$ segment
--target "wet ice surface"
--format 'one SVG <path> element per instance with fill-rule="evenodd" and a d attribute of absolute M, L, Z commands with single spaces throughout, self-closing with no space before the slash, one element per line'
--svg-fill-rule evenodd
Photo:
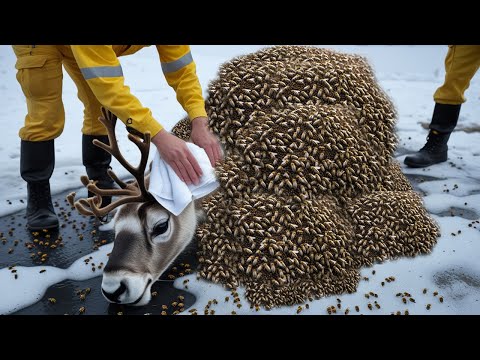
<path fill-rule="evenodd" d="M 158 293 L 147 306 L 138 307 L 126 306 L 115 304 L 111 304 L 106 301 L 101 293 L 101 277 L 96 277 L 92 279 L 83 281 L 73 281 L 69 280 L 63 281 L 49 288 L 44 295 L 41 300 L 32 305 L 14 313 L 16 315 L 31 315 L 38 314 L 61 315 L 96 315 L 159 315 L 163 310 L 162 305 L 167 306 L 166 313 L 171 314 L 179 308 L 171 305 L 174 302 L 180 302 L 178 296 L 183 296 L 181 301 L 189 308 L 196 300 L 192 294 L 186 291 L 179 291 L 172 286 L 172 281 L 159 281 L 152 286 L 152 292 Z M 55 299 L 53 304 L 51 299 Z"/>
<path fill-rule="evenodd" d="M 93 249 L 112 242 L 112 232 L 106 227 L 99 228 L 97 222 L 69 211 L 61 192 L 80 186 L 79 178 L 84 172 L 80 156 L 82 107 L 76 96 L 76 90 L 67 75 L 64 80 L 64 99 L 67 118 L 64 134 L 56 141 L 56 165 L 52 183 L 55 199 L 68 217 L 60 233 L 64 245 L 51 249 L 42 233 L 39 238 L 43 243 L 28 249 L 26 245 L 35 239 L 25 228 L 23 213 L 3 216 L 0 220 L 1 237 L 6 239 L 0 245 L 0 313 L 37 314 L 78 314 L 83 305 L 86 314 L 160 314 L 162 304 L 167 306 L 167 314 L 176 310 L 171 304 L 181 295 L 185 298 L 186 314 L 195 309 L 198 314 L 203 314 L 209 302 L 208 312 L 218 314 L 297 314 L 327 314 L 326 308 L 341 301 L 337 315 L 349 308 L 350 314 L 389 314 L 407 310 L 411 314 L 480 314 L 480 223 L 480 135 L 478 131 L 480 78 L 477 74 L 466 94 L 468 101 L 463 105 L 458 128 L 469 131 L 454 131 L 449 142 L 449 161 L 424 169 L 409 169 L 402 164 L 403 171 L 424 199 L 426 208 L 440 225 L 442 234 L 431 254 L 410 259 L 404 258 L 362 269 L 362 279 L 356 293 L 330 297 L 309 302 L 309 309 L 304 305 L 278 308 L 270 311 L 250 309 L 242 288 L 237 289 L 241 308 L 237 305 L 231 292 L 211 282 L 196 279 L 196 274 L 155 284 L 152 291 L 158 291 L 151 304 L 140 308 L 120 307 L 107 304 L 100 293 L 101 271 L 98 267 L 107 255 Z M 401 163 L 407 154 L 416 151 L 424 145 L 427 131 L 421 124 L 429 121 L 433 109 L 432 94 L 443 80 L 443 61 L 447 47 L 429 46 L 328 46 L 335 49 L 363 54 L 371 61 L 381 86 L 392 99 L 398 110 L 397 131 L 400 142 L 395 156 Z M 0 89 L 0 120 L 13 125 L 4 129 L 5 142 L 0 146 L 0 215 L 10 214 L 25 208 L 25 185 L 19 176 L 19 142 L 17 133 L 24 120 L 25 102 L 15 77 L 13 52 L 6 46 L 0 46 L 0 69 L 5 68 L 6 73 Z M 168 130 L 183 116 L 183 111 L 161 76 L 149 76 L 159 71 L 158 58 L 153 47 L 121 60 L 128 84 L 145 105 L 149 106 Z M 192 49 L 203 88 L 213 79 L 219 64 L 235 55 L 257 50 L 260 46 L 194 46 Z M 125 129 L 119 128 L 117 132 L 120 145 L 129 161 L 138 161 L 138 151 L 127 141 Z M 182 261 L 190 263 L 195 268 L 195 250 L 191 249 L 175 265 L 180 269 Z M 92 289 L 84 300 L 80 300 L 81 290 Z M 114 160 L 113 167 L 122 176 L 126 175 Z M 94 257 L 86 265 L 81 259 L 86 257 Z M 405 292 L 409 293 L 404 304 L 401 299 Z M 393 275 L 396 281 L 384 281 Z M 51 239 L 57 240 L 58 234 L 52 234 Z M 56 298 L 53 305 L 48 298 Z M 92 271 L 93 262 L 97 270 Z"/>
<path fill-rule="evenodd" d="M 195 242 L 191 243 L 183 253 L 152 288 L 156 294 L 149 305 L 142 307 L 129 307 L 108 303 L 101 294 L 101 276 L 113 244 L 112 222 L 104 225 L 95 220 L 82 216 L 71 210 L 65 199 L 67 192 L 53 197 L 55 209 L 59 216 L 61 226 L 58 231 L 31 233 L 26 229 L 24 211 L 0 218 L 0 229 L 2 241 L 0 245 L 0 314 L 80 314 L 80 308 L 85 307 L 85 314 L 161 314 L 163 305 L 167 306 L 166 313 L 170 314 L 179 309 L 171 304 L 175 302 L 191 306 L 196 298 L 189 291 L 175 289 L 169 275 L 174 276 L 184 271 L 184 264 L 194 268 L 196 264 L 195 251 Z M 88 294 L 84 293 L 87 288 L 91 289 Z M 183 296 L 182 302 L 178 300 L 178 296 Z M 81 299 L 81 294 L 85 294 L 85 298 Z M 45 253 L 45 260 L 41 261 Z"/>
<path fill-rule="evenodd" d="M 45 291 L 49 287 L 65 280 L 75 280 L 80 281 L 87 280 L 102 274 L 102 269 L 92 273 L 91 266 L 86 265 L 85 260 L 89 259 L 89 262 L 98 264 L 107 262 L 107 254 L 112 250 L 112 243 L 101 247 L 99 250 L 77 260 L 68 268 L 64 269 L 48 266 L 35 266 L 29 267 L 21 266 L 17 266 L 0 270 L 0 283 L 5 291 L 2 291 L 0 303 L 0 314 L 7 314 L 23 308 L 36 302 L 44 295 Z"/>

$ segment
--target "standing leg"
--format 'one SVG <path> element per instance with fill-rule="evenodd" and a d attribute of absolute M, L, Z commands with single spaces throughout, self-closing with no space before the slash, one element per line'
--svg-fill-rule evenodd
<path fill-rule="evenodd" d="M 55 159 L 54 154 L 54 139 L 62 133 L 65 119 L 62 97 L 62 80 L 61 55 L 55 46 L 43 45 L 14 45 L 13 49 L 17 57 L 16 67 L 17 71 L 17 79 L 20 84 L 26 99 L 28 112 L 25 118 L 25 123 L 18 133 L 21 139 L 20 171 L 22 177 L 27 183 L 28 194 L 27 207 L 27 226 L 32 230 L 38 230 L 58 227 L 58 221 L 51 200 L 49 180 L 53 172 Z"/>
<path fill-rule="evenodd" d="M 480 66 L 480 46 L 476 45 L 451 45 L 449 48 L 445 61 L 445 69 L 446 71 L 444 84 L 436 90 L 434 96 L 435 106 L 426 145 L 420 151 L 413 155 L 406 157 L 404 161 L 407 166 L 412 167 L 426 167 L 438 163 L 446 161 L 448 157 L 448 148 L 447 144 L 451 133 L 457 125 L 460 112 L 461 104 L 466 101 L 464 93 L 469 86 L 471 80 Z"/>
<path fill-rule="evenodd" d="M 67 72 L 75 83 L 78 90 L 78 96 L 84 105 L 84 116 L 82 132 L 82 153 L 83 165 L 85 166 L 88 177 L 92 180 L 97 181 L 98 188 L 114 188 L 114 183 L 106 171 L 110 168 L 111 159 L 111 155 L 102 149 L 92 144 L 92 140 L 97 139 L 109 145 L 109 142 L 106 129 L 98 119 L 101 114 L 101 105 L 96 98 L 84 78 L 74 58 L 69 46 L 62 46 L 62 52 L 64 55 L 64 66 Z M 102 206 L 108 205 L 111 201 L 111 197 L 104 197 L 102 201 Z M 94 195 L 89 192 L 89 197 Z"/>

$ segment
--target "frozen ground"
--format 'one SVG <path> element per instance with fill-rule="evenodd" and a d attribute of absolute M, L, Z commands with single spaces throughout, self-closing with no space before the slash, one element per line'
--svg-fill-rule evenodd
<path fill-rule="evenodd" d="M 402 166 L 405 173 L 424 182 L 418 186 L 425 196 L 425 206 L 440 224 L 442 235 L 432 254 L 412 259 L 405 259 L 384 263 L 362 271 L 362 275 L 370 279 L 361 282 L 356 294 L 341 296 L 342 312 L 349 306 L 351 315 L 356 304 L 360 307 L 360 313 L 388 314 L 408 309 L 411 314 L 433 313 L 438 314 L 480 314 L 480 224 L 474 223 L 480 219 L 480 133 L 472 130 L 480 126 L 480 75 L 473 80 L 466 95 L 468 100 L 462 109 L 458 130 L 465 129 L 470 131 L 456 131 L 450 139 L 449 162 L 426 169 L 408 169 Z M 335 49 L 365 55 L 373 66 L 381 85 L 394 101 L 399 115 L 397 127 L 400 140 L 397 159 L 402 162 L 406 152 L 418 150 L 424 143 L 427 132 L 420 123 L 428 123 L 433 107 L 432 93 L 443 81 L 443 62 L 447 46 L 328 46 Z M 0 46 L 0 122 L 4 135 L 0 150 L 0 216 L 22 209 L 25 205 L 26 186 L 19 176 L 19 140 L 17 133 L 22 124 L 26 108 L 25 101 L 15 77 L 15 56 L 9 46 Z M 127 84 L 143 103 L 151 108 L 158 119 L 169 129 L 183 116 L 183 111 L 175 100 L 174 94 L 163 78 L 154 47 L 121 59 Z M 67 74 L 64 79 L 64 100 L 67 118 L 64 133 L 56 142 L 56 166 L 52 181 L 52 191 L 56 193 L 79 186 L 79 178 L 84 172 L 81 162 L 81 125 L 82 105 L 76 97 L 75 88 Z M 13 284 L 11 277 L 4 276 L 8 269 L 0 270 L 0 294 L 8 292 L 16 296 L 0 295 L 0 313 L 7 313 L 38 300 L 47 286 L 66 278 L 81 278 L 83 274 L 75 274 L 74 267 L 67 270 L 48 271 L 54 278 L 36 276 L 28 277 L 29 281 Z M 204 90 L 216 73 L 218 65 L 236 55 L 258 50 L 262 46 L 192 46 L 193 55 L 197 63 L 197 70 Z M 194 306 L 200 314 L 209 300 L 217 299 L 218 304 L 212 306 L 216 314 L 229 313 L 234 310 L 239 314 L 254 313 L 243 299 L 241 309 L 234 305 L 232 295 L 217 285 L 196 280 L 195 275 L 190 275 L 189 290 L 199 298 Z M 309 309 L 302 307 L 301 314 L 324 314 L 328 306 L 338 303 L 334 296 L 309 303 Z M 136 150 L 126 139 L 124 128 L 119 127 L 118 137 L 130 160 L 138 159 Z M 399 297 L 394 296 L 400 292 L 409 292 L 416 301 L 404 305 Z M 295 306 L 278 309 L 267 313 L 294 314 L 299 309 Z M 38 274 L 37 268 L 21 269 L 27 273 Z M 378 294 L 378 298 L 363 296 L 371 291 Z M 395 281 L 388 283 L 383 279 L 394 275 Z M 180 289 L 183 285 L 183 278 L 175 282 Z M 441 294 L 445 298 L 442 304 L 438 299 Z M 431 294 L 435 290 L 441 293 L 435 297 Z M 114 169 L 122 175 L 121 170 L 114 164 Z M 374 300 L 380 304 L 380 310 L 375 307 Z M 373 311 L 367 308 L 369 301 L 373 306 Z M 432 304 L 431 310 L 426 310 L 426 304 Z M 421 293 L 425 287 L 428 294 Z M 231 298 L 225 303 L 226 295 Z"/>

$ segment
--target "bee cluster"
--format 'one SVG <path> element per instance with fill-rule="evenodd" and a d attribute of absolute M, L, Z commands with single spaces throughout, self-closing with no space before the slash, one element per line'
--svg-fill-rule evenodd
<path fill-rule="evenodd" d="M 362 264 L 370 266 L 374 263 L 403 256 L 414 256 L 429 253 L 435 244 L 439 233 L 438 227 L 431 219 L 422 204 L 421 197 L 412 191 L 381 191 L 367 194 L 351 200 L 346 209 L 354 231 L 354 239 L 352 243 L 352 253 L 354 257 L 361 260 Z"/>
<path fill-rule="evenodd" d="M 372 70 L 364 58 L 306 46 L 276 46 L 233 59 L 220 67 L 218 78 L 209 85 L 206 103 L 210 129 L 219 136 L 225 151 L 225 159 L 215 167 L 220 186 L 219 191 L 202 201 L 208 218 L 197 229 L 199 244 L 199 274 L 209 280 L 222 283 L 231 288 L 244 284 L 247 298 L 252 304 L 269 307 L 302 303 L 307 299 L 355 291 L 360 279 L 358 269 L 362 266 L 401 256 L 412 256 L 430 251 L 439 235 L 438 227 L 423 208 L 422 203 L 392 157 L 397 141 L 394 130 L 396 118 L 394 106 L 377 84 Z M 183 119 L 173 128 L 173 133 L 184 139 L 189 139 L 191 127 L 188 119 Z"/>

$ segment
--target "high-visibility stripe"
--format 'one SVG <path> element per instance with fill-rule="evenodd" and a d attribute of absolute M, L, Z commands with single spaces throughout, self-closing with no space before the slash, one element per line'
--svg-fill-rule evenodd
<path fill-rule="evenodd" d="M 117 66 L 100 66 L 96 67 L 82 68 L 81 71 L 85 79 L 86 80 L 103 77 L 122 77 L 123 75 L 122 67 L 119 65 Z"/>
<path fill-rule="evenodd" d="M 163 63 L 161 64 L 163 72 L 166 73 L 172 73 L 177 71 L 184 67 L 193 62 L 193 58 L 190 51 L 186 54 L 177 60 L 171 62 Z"/>

